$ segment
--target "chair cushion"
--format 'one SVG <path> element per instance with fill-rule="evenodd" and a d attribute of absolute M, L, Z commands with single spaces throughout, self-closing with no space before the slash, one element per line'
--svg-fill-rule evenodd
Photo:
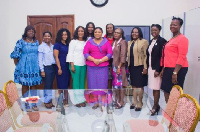
<path fill-rule="evenodd" d="M 188 99 L 189 98 L 183 97 L 181 98 L 180 98 L 177 104 L 177 106 L 174 117 L 173 119 L 175 123 L 172 123 L 172 126 L 170 127 L 170 131 L 173 131 L 177 129 L 177 126 L 181 128 L 183 131 L 188 132 L 189 132 L 192 125 L 195 120 L 197 109 L 193 102 Z"/>

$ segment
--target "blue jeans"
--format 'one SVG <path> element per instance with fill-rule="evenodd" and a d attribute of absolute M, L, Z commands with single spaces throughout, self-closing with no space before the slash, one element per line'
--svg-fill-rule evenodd
<path fill-rule="evenodd" d="M 52 100 L 52 96 L 53 82 L 55 78 L 55 72 L 56 74 L 55 66 L 57 65 L 51 65 L 49 66 L 44 66 L 45 77 L 43 79 L 45 84 L 44 85 L 44 90 L 45 88 L 44 93 L 44 103 L 50 103 Z"/>

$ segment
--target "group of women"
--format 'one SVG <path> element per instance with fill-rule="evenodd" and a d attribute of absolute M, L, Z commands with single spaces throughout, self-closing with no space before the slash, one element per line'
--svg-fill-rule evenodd
<path fill-rule="evenodd" d="M 124 31 L 119 28 L 115 28 L 113 24 L 106 24 L 106 33 L 104 37 L 102 37 L 103 31 L 101 27 L 95 27 L 94 23 L 90 22 L 86 25 L 86 28 L 79 26 L 76 29 L 72 40 L 70 42 L 70 32 L 66 29 L 60 29 L 57 34 L 56 41 L 54 45 L 51 44 L 52 34 L 49 32 L 43 32 L 43 42 L 39 46 L 39 44 L 35 37 L 35 30 L 33 26 L 27 26 L 21 40 L 18 41 L 14 50 L 11 54 L 11 58 L 14 58 L 16 66 L 14 77 L 14 82 L 22 84 L 22 93 L 25 97 L 28 87 L 35 90 L 35 86 L 41 83 L 41 76 L 43 77 L 45 84 L 44 88 L 45 104 L 47 108 L 55 107 L 52 103 L 51 92 L 45 89 L 52 89 L 53 81 L 56 74 L 57 86 L 60 92 L 59 93 L 63 92 L 63 89 L 68 89 L 71 75 L 73 82 L 73 89 L 85 89 L 85 86 L 89 89 L 100 89 L 115 88 L 116 104 L 116 109 L 121 109 L 124 105 L 124 90 L 122 89 L 128 87 L 128 78 L 127 73 L 130 73 L 130 80 L 133 91 L 133 104 L 131 104 L 130 109 L 135 109 L 135 111 L 141 111 L 143 105 L 142 101 L 144 88 L 148 84 L 149 88 L 153 89 L 154 105 L 151 111 L 151 115 L 155 114 L 159 111 L 160 107 L 158 103 L 160 95 L 160 88 L 164 90 L 166 103 L 169 97 L 169 94 L 173 85 L 177 84 L 183 87 L 184 80 L 188 69 L 188 62 L 186 57 L 188 49 L 188 40 L 184 35 L 180 33 L 180 29 L 183 23 L 182 19 L 174 17 L 171 22 L 170 29 L 174 36 L 168 41 L 167 41 L 159 35 L 161 28 L 160 24 L 152 24 L 151 29 L 151 34 L 153 38 L 150 43 L 143 38 L 142 30 L 138 27 L 134 27 L 131 32 L 131 40 L 127 43 L 124 36 Z M 64 101 L 64 105 L 68 105 L 68 94 L 66 90 Z M 85 107 L 85 102 L 81 102 L 77 107 Z M 33 110 L 38 110 L 36 104 L 32 105 Z M 93 108 L 97 108 L 100 104 L 96 103 Z M 30 109 L 30 107 L 27 103 L 25 108 Z M 87 86 L 85 83 L 85 78 L 87 81 Z M 32 91 L 31 94 L 35 94 Z"/>

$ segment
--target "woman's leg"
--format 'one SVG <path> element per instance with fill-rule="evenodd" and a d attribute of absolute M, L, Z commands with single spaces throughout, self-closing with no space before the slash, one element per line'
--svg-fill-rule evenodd
<path fill-rule="evenodd" d="M 142 108 L 143 104 L 142 100 L 143 98 L 144 88 L 138 88 L 138 91 L 139 101 L 137 105 L 137 108 Z"/>
<path fill-rule="evenodd" d="M 28 97 L 29 93 L 28 94 L 29 88 L 29 86 L 22 85 L 22 96 L 24 97 Z"/>
<path fill-rule="evenodd" d="M 69 106 L 68 101 L 68 90 L 64 90 L 64 104 L 67 108 Z"/>
<path fill-rule="evenodd" d="M 135 106 L 135 108 L 138 102 L 137 97 L 138 93 L 137 92 L 137 88 L 134 86 L 132 86 L 133 90 L 133 102 L 132 106 Z"/>
<path fill-rule="evenodd" d="M 79 77 L 80 75 L 79 85 L 80 83 L 79 89 L 85 89 L 85 84 L 86 70 L 86 64 L 85 66 L 81 66 L 80 68 Z"/>
<path fill-rule="evenodd" d="M 37 92 L 36 85 L 30 87 L 30 92 L 31 96 L 37 96 Z M 36 103 L 32 103 L 31 106 L 32 104 L 32 108 L 35 112 L 36 111 L 40 110 L 38 109 Z"/>
<path fill-rule="evenodd" d="M 22 85 L 22 95 L 24 98 L 29 96 L 29 86 Z M 31 112 L 32 111 L 29 105 L 29 103 L 25 103 L 25 107 L 27 112 Z"/>
<path fill-rule="evenodd" d="M 153 90 L 154 102 L 154 104 L 153 109 L 157 109 L 157 108 L 159 104 L 160 92 L 160 90 Z"/>
<path fill-rule="evenodd" d="M 125 88 L 124 86 L 121 90 L 120 88 L 120 103 L 123 107 L 125 105 L 124 100 L 125 93 L 125 89 L 123 88 Z"/>
<path fill-rule="evenodd" d="M 157 112 L 157 115 L 159 110 L 160 110 L 159 102 L 160 94 L 160 90 L 153 90 L 154 102 L 153 108 L 152 108 L 151 112 L 151 116 L 155 115 Z"/>
<path fill-rule="evenodd" d="M 165 92 L 164 93 L 166 104 L 168 101 L 169 97 L 169 93 Z"/>

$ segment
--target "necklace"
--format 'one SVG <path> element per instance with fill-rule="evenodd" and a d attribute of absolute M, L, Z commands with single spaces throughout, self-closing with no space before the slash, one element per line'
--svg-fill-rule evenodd
<path fill-rule="evenodd" d="M 175 38 L 180 34 L 182 34 L 180 32 L 178 33 L 174 36 L 173 35 L 172 39 Z"/>
<path fill-rule="evenodd" d="M 33 42 L 33 38 L 31 41 L 27 38 L 25 39 L 29 42 L 27 43 L 32 43 Z"/>

